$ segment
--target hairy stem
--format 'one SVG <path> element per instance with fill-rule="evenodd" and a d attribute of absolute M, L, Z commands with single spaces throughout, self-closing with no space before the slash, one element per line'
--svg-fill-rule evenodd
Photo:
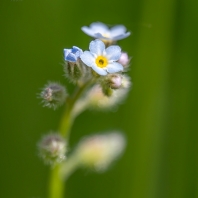
<path fill-rule="evenodd" d="M 69 141 L 69 137 L 71 128 L 75 118 L 75 116 L 72 111 L 74 106 L 76 102 L 81 96 L 85 90 L 91 83 L 93 81 L 87 81 L 86 83 L 81 86 L 78 87 L 74 93 L 73 96 L 67 99 L 66 108 L 64 113 L 60 122 L 59 129 L 60 134 L 65 138 L 67 142 Z M 51 170 L 50 180 L 49 187 L 49 198 L 63 198 L 64 190 L 65 185 L 63 179 L 60 174 L 61 164 L 56 164 Z"/>

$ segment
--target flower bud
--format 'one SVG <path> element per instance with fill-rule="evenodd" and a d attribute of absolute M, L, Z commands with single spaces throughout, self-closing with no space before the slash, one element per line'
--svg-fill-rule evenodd
<path fill-rule="evenodd" d="M 101 77 L 100 80 L 100 84 L 102 88 L 104 95 L 108 96 L 112 96 L 113 92 L 113 89 L 119 89 L 121 87 L 122 83 L 122 75 L 120 74 L 109 74 L 104 77 Z"/>
<path fill-rule="evenodd" d="M 83 52 L 81 49 L 75 46 L 74 45 L 72 49 L 64 49 L 64 57 L 65 61 L 73 62 L 73 63 L 77 62 L 78 59 Z"/>
<path fill-rule="evenodd" d="M 122 83 L 119 89 L 113 89 L 109 88 L 112 92 L 111 97 L 107 96 L 101 86 L 97 84 L 92 87 L 88 92 L 86 96 L 86 97 L 83 98 L 81 102 L 83 105 L 86 101 L 86 106 L 89 108 L 99 110 L 109 110 L 114 108 L 119 104 L 123 102 L 127 95 L 129 91 L 131 86 L 131 82 L 129 77 L 126 75 L 122 75 Z"/>
<path fill-rule="evenodd" d="M 117 89 L 121 87 L 122 83 L 122 76 L 118 74 L 111 74 L 109 77 L 109 84 L 110 88 L 115 89 Z"/>
<path fill-rule="evenodd" d="M 66 148 L 66 143 L 65 141 L 59 134 L 55 133 L 50 133 L 42 138 L 40 142 L 38 143 L 39 155 L 44 161 L 47 164 L 53 165 L 53 164 L 62 162 L 65 158 Z"/>
<path fill-rule="evenodd" d="M 75 46 L 74 45 L 72 49 L 64 49 L 64 57 L 65 61 L 64 70 L 66 78 L 68 78 L 71 82 L 76 83 L 80 81 L 88 80 L 87 79 L 87 77 L 90 76 L 91 72 L 91 69 L 84 65 L 85 64 L 81 61 L 80 56 L 83 52 L 81 49 Z"/>
<path fill-rule="evenodd" d="M 94 135 L 90 137 L 87 137 L 81 140 L 78 146 L 77 145 L 76 153 L 82 165 L 87 166 L 87 167 L 96 169 L 98 171 L 102 171 L 108 168 L 111 163 L 119 157 L 122 153 L 124 149 L 126 144 L 125 139 L 121 133 L 117 132 L 112 132 L 110 133 Z"/>
<path fill-rule="evenodd" d="M 61 85 L 58 83 L 53 82 L 53 83 L 50 82 L 44 87 L 40 95 L 41 98 L 43 99 L 42 102 L 44 105 L 42 106 L 47 106 L 47 107 L 56 109 L 57 107 L 62 105 L 65 101 L 66 97 L 67 96 L 65 87 Z"/>
<path fill-rule="evenodd" d="M 128 67 L 130 62 L 130 58 L 129 58 L 127 53 L 126 52 L 122 52 L 120 57 L 118 61 L 119 63 L 123 65 L 124 69 Z"/>

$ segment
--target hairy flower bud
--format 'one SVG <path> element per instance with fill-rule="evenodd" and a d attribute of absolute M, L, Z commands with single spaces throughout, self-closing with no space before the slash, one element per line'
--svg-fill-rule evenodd
<path fill-rule="evenodd" d="M 41 98 L 43 99 L 42 102 L 44 105 L 42 106 L 47 106 L 47 107 L 56 109 L 57 107 L 62 105 L 65 101 L 66 97 L 67 96 L 65 87 L 61 85 L 58 83 L 53 82 L 52 84 L 51 82 L 46 85 L 45 86 L 42 91 L 40 95 Z"/>
<path fill-rule="evenodd" d="M 65 141 L 59 134 L 55 133 L 50 133 L 42 138 L 40 142 L 38 143 L 39 155 L 44 161 L 47 164 L 53 165 L 53 164 L 62 162 L 65 158 L 66 148 L 66 143 Z"/>
<path fill-rule="evenodd" d="M 90 137 L 87 137 L 81 140 L 76 150 L 76 153 L 78 156 L 80 163 L 85 166 L 96 169 L 98 171 L 102 171 L 108 168 L 110 164 L 120 156 L 123 151 L 125 147 L 125 139 L 121 133 L 117 132 L 112 132 L 110 133 L 94 135 Z"/>
<path fill-rule="evenodd" d="M 83 73 L 82 68 L 80 62 L 81 61 L 75 62 L 77 63 L 67 62 L 66 60 L 64 67 L 65 77 L 69 79 L 71 82 L 76 83 L 77 83 L 78 80 L 82 77 Z"/>
<path fill-rule="evenodd" d="M 120 74 L 108 74 L 107 76 L 103 77 L 100 78 L 100 84 L 102 88 L 102 90 L 104 94 L 105 95 L 109 97 L 110 96 L 112 96 L 114 88 L 115 89 L 119 89 L 121 87 L 122 83 L 122 75 Z"/>
<path fill-rule="evenodd" d="M 87 108 L 99 110 L 110 110 L 116 108 L 117 105 L 123 102 L 127 95 L 129 91 L 131 86 L 131 82 L 129 77 L 126 75 L 122 75 L 122 83 L 119 89 L 114 89 L 108 88 L 112 91 L 112 95 L 110 97 L 105 94 L 103 88 L 102 90 L 102 86 L 98 84 L 94 85 L 87 93 L 85 97 L 80 100 L 79 101 L 79 105 L 77 106 L 86 106 Z"/>
<path fill-rule="evenodd" d="M 84 65 L 85 64 L 81 61 L 80 56 L 83 52 L 81 49 L 75 46 L 74 45 L 72 49 L 64 49 L 64 56 L 65 62 L 64 67 L 65 77 L 67 78 L 73 83 L 81 82 L 82 81 L 87 80 L 88 76 L 90 76 L 91 72 L 91 69 Z"/>
<path fill-rule="evenodd" d="M 115 89 L 119 89 L 121 87 L 122 83 L 122 76 L 119 74 L 112 74 L 110 75 L 108 81 L 109 79 L 109 84 L 110 88 Z"/>
<path fill-rule="evenodd" d="M 125 52 L 122 52 L 120 57 L 118 61 L 121 65 L 122 64 L 125 68 L 126 67 L 129 65 L 130 59 L 128 56 L 129 55 Z"/>

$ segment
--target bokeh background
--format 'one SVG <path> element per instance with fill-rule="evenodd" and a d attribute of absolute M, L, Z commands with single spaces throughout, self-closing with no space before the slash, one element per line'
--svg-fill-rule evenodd
<path fill-rule="evenodd" d="M 41 136 L 51 130 L 56 130 L 62 113 L 63 107 L 55 111 L 42 107 L 37 96 L 44 84 L 50 80 L 65 83 L 69 87 L 67 80 L 63 76 L 63 48 L 70 48 L 74 45 L 78 46 L 85 50 L 88 49 L 90 38 L 82 32 L 80 28 L 93 22 L 98 21 L 113 25 L 123 24 L 133 33 L 130 37 L 119 42 L 120 46 L 132 57 L 132 64 L 129 73 L 133 82 L 133 87 L 126 101 L 116 111 L 103 113 L 87 111 L 78 117 L 73 128 L 71 139 L 71 149 L 84 136 L 97 132 L 118 129 L 122 131 L 127 138 L 128 145 L 122 158 L 105 173 L 99 174 L 82 169 L 75 172 L 68 181 L 66 188 L 66 197 L 71 198 L 102 198 L 194 198 L 198 198 L 198 160 L 197 156 L 198 142 L 198 115 L 198 92 L 198 1 L 192 0 L 102 0 L 98 1 L 44 0 L 0 0 L 0 54 L 1 74 L 0 81 L 1 85 L 0 106 L 0 198 L 46 198 L 49 174 L 49 167 L 45 166 L 38 157 L 36 145 Z"/>

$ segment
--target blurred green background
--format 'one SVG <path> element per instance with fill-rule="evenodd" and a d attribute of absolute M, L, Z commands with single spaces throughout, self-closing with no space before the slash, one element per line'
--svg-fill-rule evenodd
<path fill-rule="evenodd" d="M 71 148 L 76 145 L 82 136 L 112 129 L 120 129 L 126 135 L 128 144 L 124 155 L 107 173 L 99 174 L 84 170 L 78 170 L 68 181 L 66 189 L 66 197 L 74 198 L 110 198 L 198 198 L 198 159 L 197 155 L 198 143 L 198 115 L 198 92 L 198 1 L 192 0 L 121 0 L 82 1 L 60 0 L 0 0 L 0 54 L 1 74 L 0 81 L 1 85 L 0 108 L 0 198 L 46 198 L 49 174 L 49 167 L 45 166 L 38 157 L 36 145 L 41 136 L 51 130 L 57 130 L 63 107 L 55 111 L 42 107 L 37 96 L 44 84 L 50 80 L 68 84 L 67 80 L 63 76 L 62 64 L 63 60 L 63 48 L 70 48 L 74 45 L 79 46 L 84 50 L 88 49 L 90 38 L 82 32 L 80 28 L 93 22 L 98 21 L 113 25 L 124 24 L 133 35 L 119 42 L 120 46 L 132 57 L 132 64 L 129 74 L 132 78 L 133 88 L 125 102 L 117 111 L 104 113 L 86 111 L 78 117 L 73 128 L 71 139 Z"/>

